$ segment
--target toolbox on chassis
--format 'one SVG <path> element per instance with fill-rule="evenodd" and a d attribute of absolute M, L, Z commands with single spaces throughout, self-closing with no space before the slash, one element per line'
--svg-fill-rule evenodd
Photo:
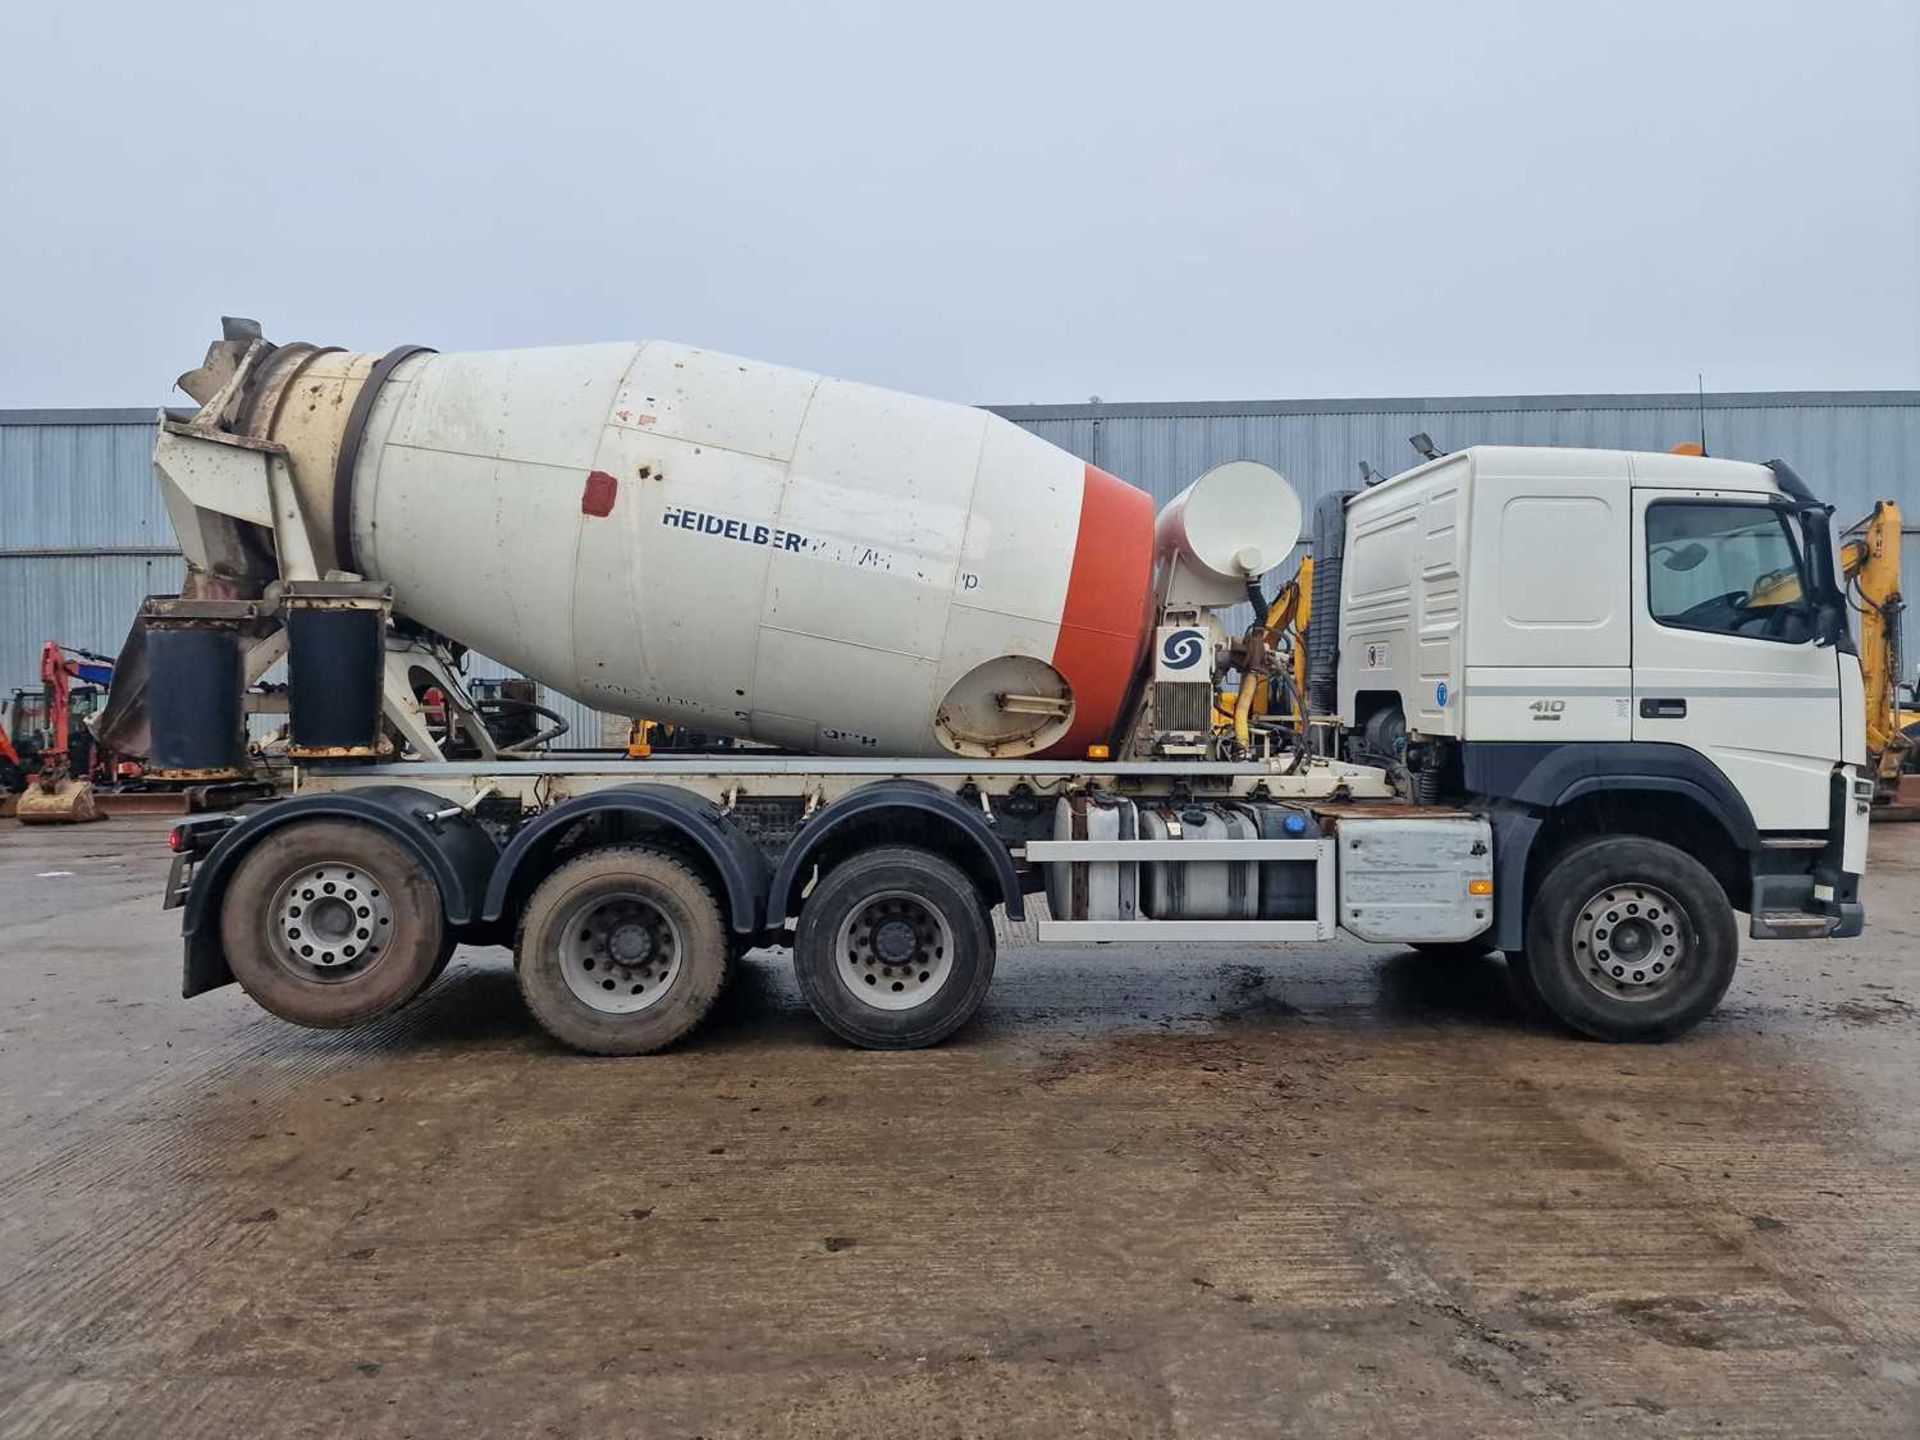
<path fill-rule="evenodd" d="M 185 594 L 150 600 L 110 699 L 111 733 L 151 732 L 149 775 L 246 777 L 263 763 L 241 740 L 251 684 L 284 659 L 288 797 L 175 827 L 167 904 L 182 907 L 188 996 L 237 980 L 265 1008 L 304 1025 L 353 1025 L 408 1003 L 463 943 L 510 945 L 530 1012 L 563 1043 L 605 1054 L 656 1050 L 695 1027 L 748 947 L 788 945 L 808 1004 L 836 1034 L 868 1047 L 930 1045 L 975 1013 L 994 971 L 996 906 L 1047 941 L 1325 942 L 1338 933 L 1445 954 L 1503 952 L 1520 995 L 1576 1030 L 1611 1039 L 1662 1039 L 1704 1019 L 1732 981 L 1741 937 L 1808 938 L 1858 934 L 1869 802 L 1862 686 L 1825 508 L 1787 466 L 1598 450 L 1476 446 L 1316 505 L 1309 557 L 1270 594 L 1263 582 L 1301 538 L 1301 506 L 1278 473 L 1244 461 L 1216 467 L 1158 511 L 1132 487 L 983 413 L 661 343 L 451 357 L 405 346 L 382 357 L 270 343 L 237 321 L 184 384 L 202 408 L 164 420 L 154 466 L 189 563 Z M 474 701 L 459 677 L 460 646 L 475 645 L 573 696 L 749 744 L 745 749 L 555 753 L 530 701 Z M 1228 628 L 1225 611 L 1250 600 L 1252 623 Z"/>

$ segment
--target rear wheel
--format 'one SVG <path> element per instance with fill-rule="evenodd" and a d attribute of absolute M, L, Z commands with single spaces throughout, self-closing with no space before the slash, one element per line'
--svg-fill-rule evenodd
<path fill-rule="evenodd" d="M 722 989 L 729 966 L 730 941 L 718 901 L 703 879 L 678 859 L 646 848 L 622 846 L 597 849 L 556 869 L 535 890 L 527 906 L 516 952 L 516 972 L 529 1010 L 544 1029 L 563 1044 L 593 1054 L 636 1055 L 664 1048 L 691 1031 L 709 1012 Z"/>
<path fill-rule="evenodd" d="M 1731 982 L 1738 960 L 1738 932 L 1733 910 L 1717 881 L 1699 862 L 1670 844 L 1638 837 L 1610 837 L 1582 843 L 1558 857 L 1534 897 L 1528 922 L 1526 955 L 1517 973 L 1550 1013 L 1574 1030 L 1609 1041 L 1649 1041 L 1670 1038 L 1694 1027 L 1716 1007 Z"/>
<path fill-rule="evenodd" d="M 936 1044 L 968 1021 L 978 1009 L 992 980 L 996 946 L 989 916 L 972 881 L 957 866 L 934 852 L 894 845 L 856 855 L 831 870 L 802 908 L 794 945 L 797 980 L 812 1010 L 832 1032 L 853 1044 L 872 1049 L 910 1049 Z"/>
<path fill-rule="evenodd" d="M 321 1028 L 340 1028 L 376 1018 L 410 1002 L 434 978 L 446 938 L 440 894 L 425 866 L 403 845 L 369 826 L 348 821 L 318 820 L 288 824 L 265 837 L 241 861 L 226 889 L 221 908 L 221 938 L 229 966 L 244 990 L 262 1007 L 292 1023 Z"/>

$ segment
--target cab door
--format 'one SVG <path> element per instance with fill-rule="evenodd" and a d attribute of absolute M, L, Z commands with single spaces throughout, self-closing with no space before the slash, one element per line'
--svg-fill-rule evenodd
<path fill-rule="evenodd" d="M 1754 494 L 1721 490 L 1634 489 L 1633 739 L 1689 746 L 1709 758 L 1742 793 L 1760 829 L 1825 829 L 1832 767 L 1841 754 L 1839 650 L 1819 643 L 1799 531 L 1791 513 Z"/>

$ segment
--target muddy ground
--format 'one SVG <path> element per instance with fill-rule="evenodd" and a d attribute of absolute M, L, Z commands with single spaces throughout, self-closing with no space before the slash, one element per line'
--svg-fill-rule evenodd
<path fill-rule="evenodd" d="M 1876 831 L 1868 939 L 1834 944 L 1753 944 L 1722 1013 L 1691 1038 L 1659 1048 L 1617 1048 L 1559 1037 L 1517 1016 L 1497 960 L 1456 966 L 1356 943 L 1267 953 L 1009 945 L 982 1021 L 939 1050 L 894 1056 L 849 1051 L 814 1025 L 778 956 L 755 956 L 720 1022 L 674 1054 L 598 1061 L 559 1052 L 526 1019 L 503 951 L 470 951 L 409 1011 L 356 1033 L 303 1033 L 259 1013 L 236 989 L 181 1002 L 175 917 L 159 912 L 164 821 L 120 820 L 80 829 L 0 832 L 0 1434 L 25 1436 L 1438 1435 L 1913 1435 L 1920 1432 L 1920 960 L 1920 825 Z"/>

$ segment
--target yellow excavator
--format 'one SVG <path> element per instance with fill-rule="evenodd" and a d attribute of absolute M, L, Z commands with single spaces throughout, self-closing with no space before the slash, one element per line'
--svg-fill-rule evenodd
<path fill-rule="evenodd" d="M 1868 758 L 1876 773 L 1876 803 L 1884 805 L 1894 802 L 1901 776 L 1912 763 L 1920 733 L 1920 712 L 1902 706 L 1900 623 L 1904 602 L 1900 587 L 1902 518 L 1898 503 L 1881 499 L 1866 517 L 1843 533 L 1842 569 L 1852 603 L 1861 616 L 1860 655 L 1865 692 Z"/>
<path fill-rule="evenodd" d="M 1859 658 L 1864 684 L 1868 760 L 1876 775 L 1876 806 L 1895 804 L 1901 775 L 1913 767 L 1920 738 L 1920 712 L 1902 705 L 1901 617 L 1905 606 L 1900 586 L 1902 515 L 1898 502 L 1881 499 L 1867 516 L 1844 530 L 1840 565 L 1850 604 L 1860 616 Z M 1757 607 L 1797 602 L 1801 592 L 1798 571 L 1782 571 L 1761 580 L 1748 603 Z"/>

